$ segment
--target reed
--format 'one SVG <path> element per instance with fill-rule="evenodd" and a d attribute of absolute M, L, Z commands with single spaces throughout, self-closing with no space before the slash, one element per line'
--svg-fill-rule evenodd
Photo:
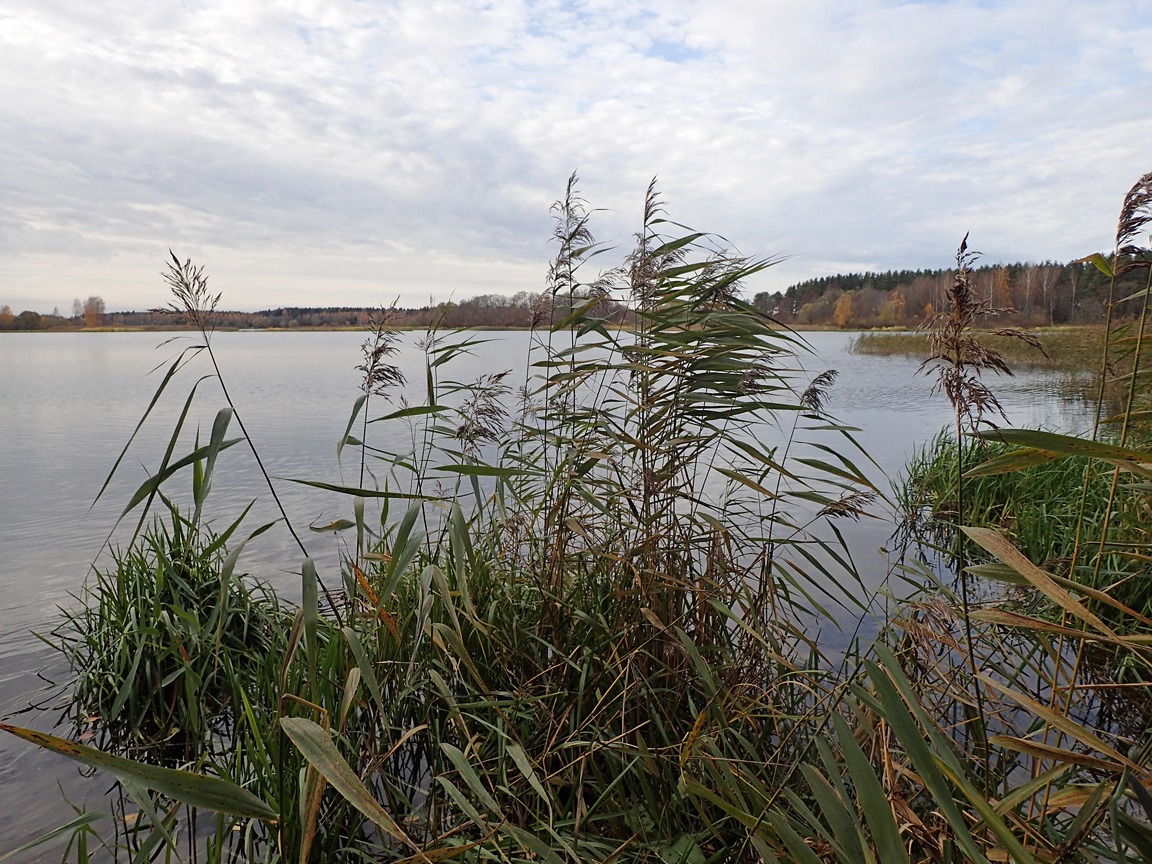
<path fill-rule="evenodd" d="M 984 346 L 999 353 L 1009 363 L 1018 366 L 1072 373 L 1093 373 L 1097 371 L 1105 340 L 1105 327 L 1085 325 L 1058 329 L 1029 331 L 1039 344 L 1039 348 L 1011 337 L 999 335 L 992 330 L 974 332 L 974 336 Z M 864 354 L 883 356 L 902 356 L 920 358 L 929 354 L 930 335 L 922 332 L 875 332 L 862 332 L 852 342 L 851 350 Z"/>
<path fill-rule="evenodd" d="M 994 528 L 1010 539 L 1031 561 L 1067 576 L 1079 524 L 1082 492 L 1087 474 L 1089 483 L 1087 509 L 1090 518 L 1098 518 L 1108 503 L 1108 483 L 1081 461 L 1059 460 L 1030 467 L 1017 472 L 972 478 L 966 485 L 966 525 Z M 957 466 L 962 463 L 972 465 L 1009 453 L 1010 447 L 1001 443 L 964 439 L 964 455 L 958 454 L 955 435 L 942 433 L 915 453 L 906 464 L 901 477 L 894 484 L 894 497 L 900 506 L 905 528 L 913 538 L 948 548 L 952 555 L 963 534 L 958 531 Z M 978 545 L 967 539 L 965 554 L 968 559 L 981 555 Z M 1097 534 L 1099 523 L 1087 526 L 1089 536 Z"/>
<path fill-rule="evenodd" d="M 424 339 L 426 397 L 369 417 L 369 390 L 354 404 L 340 446 L 358 448 L 370 485 L 300 479 L 347 500 L 348 518 L 329 527 L 354 534 L 331 609 L 309 558 L 299 562 L 303 602 L 269 629 L 264 662 L 237 667 L 240 648 L 220 638 L 220 667 L 237 671 L 218 703 L 231 722 L 186 761 L 187 772 L 6 725 L 1 728 L 117 776 L 140 818 L 104 843 L 129 860 L 185 851 L 194 860 L 603 862 L 812 861 L 1082 861 L 1151 859 L 1148 723 L 1121 728 L 1102 722 L 1103 694 L 1120 692 L 1100 669 L 1066 662 L 1053 640 L 1099 645 L 1142 687 L 1149 667 L 1148 622 L 1110 593 L 1045 571 L 990 528 L 964 528 L 995 562 L 967 569 L 980 586 L 964 603 L 950 582 L 908 560 L 925 590 L 893 605 L 879 641 L 825 654 L 811 625 L 834 626 L 827 604 L 869 606 L 844 546 L 815 539 L 830 519 L 862 514 L 880 491 L 860 468 L 850 431 L 825 414 L 820 397 L 833 375 L 811 383 L 793 370 L 803 342 L 740 300 L 741 282 L 771 263 L 735 257 L 712 238 L 668 222 L 651 187 L 634 250 L 617 268 L 591 270 L 601 253 L 573 178 L 556 211 L 558 252 L 527 367 L 533 374 L 517 415 L 504 413 L 504 379 L 453 377 L 481 336 L 429 330 Z M 1152 456 L 1098 442 L 1000 432 L 1010 449 L 968 473 L 991 474 L 1080 453 L 1140 469 Z M 203 466 L 195 499 L 203 505 L 210 457 L 228 442 L 214 432 L 213 444 L 163 466 L 131 501 L 144 513 L 179 467 Z M 408 424 L 410 448 L 391 453 L 373 443 L 377 423 Z M 128 544 L 145 554 L 136 579 L 167 571 L 146 556 L 159 527 Z M 815 447 L 766 444 L 758 435 L 771 422 Z M 636 328 L 621 332 L 604 297 L 628 303 Z M 71 821 L 75 854 L 92 839 L 92 823 Z M 966 351 L 971 328 L 961 313 L 953 342 Z M 95 597 L 82 627 L 99 627 L 103 600 Z M 219 588 L 226 563 L 207 555 L 208 572 Z M 967 385 L 967 360 L 950 366 L 961 392 Z M 985 735 L 972 736 L 980 699 Z M 146 604 L 132 600 L 140 621 L 152 621 Z M 174 560 L 169 542 L 155 556 Z"/>

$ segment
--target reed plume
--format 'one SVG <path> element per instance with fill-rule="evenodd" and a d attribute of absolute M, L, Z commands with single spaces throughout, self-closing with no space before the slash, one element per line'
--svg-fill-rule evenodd
<path fill-rule="evenodd" d="M 395 303 L 389 308 L 381 308 L 379 316 L 370 316 L 370 335 L 361 346 L 364 362 L 355 368 L 365 374 L 360 387 L 366 395 L 378 395 L 390 399 L 388 391 L 392 388 L 401 387 L 405 384 L 405 377 L 398 367 L 384 360 L 399 353 L 399 333 L 392 324 L 396 314 Z"/>
<path fill-rule="evenodd" d="M 974 333 L 977 322 L 982 317 L 1011 311 L 993 307 L 988 300 L 979 298 L 972 286 L 971 266 L 981 253 L 969 250 L 966 233 L 956 254 L 957 273 L 947 295 L 948 307 L 928 320 L 924 326 L 931 333 L 930 354 L 920 365 L 920 371 L 934 372 L 937 378 L 932 392 L 943 392 L 954 409 L 956 440 L 961 443 L 965 432 L 976 433 L 986 414 L 992 412 L 1007 420 L 1004 410 L 994 393 L 982 380 L 982 373 L 988 371 L 1012 376 L 1012 372 L 1000 352 L 981 342 Z M 964 630 L 978 713 L 977 740 L 983 754 L 986 784 L 990 775 L 987 723 L 970 617 L 971 600 L 968 574 L 965 569 L 964 545 L 962 540 L 957 547 L 956 573 L 960 584 Z M 964 525 L 963 492 L 963 446 L 957 447 L 957 526 Z M 997 335 L 1018 339 L 1040 350 L 1044 350 L 1036 338 L 1016 328 L 1004 328 L 992 331 Z"/>
<path fill-rule="evenodd" d="M 208 278 L 203 272 L 203 266 L 194 266 L 189 258 L 183 264 L 172 250 L 168 250 L 171 260 L 167 262 L 167 272 L 161 274 L 170 287 L 174 299 L 163 311 L 186 318 L 208 339 L 215 326 L 215 312 L 222 295 L 221 293 L 212 295 L 207 286 Z"/>
<path fill-rule="evenodd" d="M 257 449 L 229 392 L 211 345 L 210 338 L 215 326 L 215 312 L 222 295 L 218 293 L 213 296 L 207 287 L 207 278 L 203 272 L 203 266 L 194 266 L 189 258 L 182 264 L 173 251 L 169 250 L 171 259 L 167 264 L 167 272 L 161 274 L 170 287 L 175 302 L 170 302 L 166 310 L 172 314 L 186 316 L 200 332 L 214 371 L 225 398 L 251 450 L 267 486 L 290 534 L 305 558 L 311 557 L 291 522 L 269 474 Z M 326 599 L 339 618 L 339 612 L 333 597 L 323 580 L 318 580 Z"/>

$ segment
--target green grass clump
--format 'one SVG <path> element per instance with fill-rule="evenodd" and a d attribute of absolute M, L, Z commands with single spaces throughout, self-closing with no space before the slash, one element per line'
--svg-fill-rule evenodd
<path fill-rule="evenodd" d="M 968 478 L 964 486 L 964 524 L 994 528 L 1006 535 L 1030 560 L 1066 573 L 1076 542 L 1081 516 L 1081 502 L 1087 476 L 1087 496 L 1084 500 L 1085 527 L 1081 537 L 1094 537 L 1108 500 L 1111 478 L 1084 460 L 1065 459 L 1036 465 L 1017 472 Z M 955 436 L 944 432 L 918 450 L 905 465 L 900 480 L 894 484 L 895 497 L 903 514 L 904 526 L 924 538 L 946 547 L 954 554 L 958 542 L 956 501 L 958 452 Z M 1008 445 L 965 438 L 961 463 L 969 468 L 1012 450 Z M 968 540 L 968 556 L 978 554 L 978 548 Z"/>
<path fill-rule="evenodd" d="M 267 585 L 248 576 L 226 572 L 224 540 L 191 523 L 172 506 L 169 521 L 156 520 L 130 548 L 115 553 L 112 566 L 97 571 L 77 610 L 66 611 L 63 624 L 54 632 L 55 641 L 76 676 L 71 707 L 76 719 L 96 728 L 109 743 L 157 748 L 184 761 L 199 751 L 211 733 L 223 731 L 235 719 L 237 687 L 253 680 L 283 652 L 285 619 L 276 595 Z"/>
<path fill-rule="evenodd" d="M 964 484 L 964 525 L 994 529 L 1012 542 L 1028 559 L 1048 571 L 1096 589 L 1108 589 L 1111 596 L 1145 617 L 1152 618 L 1152 594 L 1140 554 L 1131 551 L 1148 543 L 1148 490 L 1138 481 L 1120 478 L 1117 495 L 1112 495 L 1113 473 L 1088 459 L 1068 458 L 1048 461 L 1012 472 L 968 477 Z M 954 436 L 944 432 L 922 448 L 906 463 L 899 481 L 894 484 L 894 497 L 902 511 L 901 533 L 907 537 L 943 550 L 949 562 L 955 563 L 962 535 L 958 528 L 956 499 L 958 450 Z M 962 464 L 970 468 L 1013 452 L 1015 448 L 1000 442 L 965 438 Z M 965 561 L 984 562 L 995 560 L 970 539 L 963 538 Z M 1113 509 L 1102 557 L 1099 541 L 1110 505 Z M 1099 614 L 1114 618 L 1114 609 L 1105 607 Z"/>

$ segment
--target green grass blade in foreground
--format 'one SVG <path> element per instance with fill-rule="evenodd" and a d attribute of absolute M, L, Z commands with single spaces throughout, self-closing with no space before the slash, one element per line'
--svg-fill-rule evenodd
<path fill-rule="evenodd" d="M 284 717 L 280 721 L 281 726 L 305 759 L 321 773 L 327 781 L 357 809 L 388 834 L 413 849 L 419 848 L 404 832 L 372 796 L 336 748 L 327 732 L 320 726 L 304 718 Z"/>
<path fill-rule="evenodd" d="M 857 816 L 847 808 L 839 798 L 826 778 L 813 765 L 801 764 L 800 769 L 827 822 L 841 859 L 847 864 L 865 864 L 865 855 L 863 845 L 863 829 Z"/>
<path fill-rule="evenodd" d="M 385 705 L 383 700 L 381 687 L 356 631 L 352 627 L 344 626 L 341 631 L 347 642 L 363 678 L 371 694 L 382 713 L 386 713 Z"/>
<path fill-rule="evenodd" d="M 272 822 L 277 820 L 278 814 L 266 803 L 245 789 L 221 778 L 199 775 L 191 772 L 140 763 L 42 732 L 0 723 L 0 730 L 6 731 L 38 746 L 96 768 L 107 770 L 120 779 L 137 782 L 142 786 L 189 805 L 235 816 L 259 819 Z"/>
<path fill-rule="evenodd" d="M 927 714 L 895 657 L 887 647 L 878 644 L 875 649 L 884 667 L 883 673 L 873 661 L 865 661 L 865 666 L 881 697 L 884 717 L 891 723 L 901 743 L 909 753 L 916 751 L 921 753 L 920 759 L 914 759 L 914 767 L 927 766 L 929 757 L 935 761 L 942 774 L 963 793 L 988 828 L 992 831 L 1013 860 L 1027 864 L 1036 864 L 1036 859 L 1021 843 L 997 811 L 993 803 L 974 786 L 965 773 L 943 732 Z M 918 721 L 910 727 L 895 700 L 897 695 Z M 945 805 L 954 798 L 944 790 L 931 790 L 936 801 Z M 969 830 L 967 821 L 960 817 L 956 824 L 965 826 L 965 833 Z M 930 742 L 934 747 L 927 756 L 923 752 Z"/>
<path fill-rule="evenodd" d="M 838 712 L 832 718 L 838 740 L 857 793 L 857 802 L 861 809 L 879 854 L 879 860 L 889 864 L 910 864 L 910 860 L 902 842 L 893 812 L 888 804 L 887 798 L 872 765 L 858 745 L 847 722 Z"/>
<path fill-rule="evenodd" d="M 363 407 L 368 398 L 367 394 L 361 394 L 356 400 L 343 436 L 338 443 L 336 453 L 339 466 L 343 448 L 349 442 L 349 438 L 352 427 L 360 411 Z"/>
<path fill-rule="evenodd" d="M 1076 437 L 1038 430 L 1022 429 L 999 429 L 977 433 L 977 437 L 991 441 L 1002 441 L 1013 446 L 1029 448 L 1067 455 L 1087 456 L 1112 462 L 1117 461 L 1145 463 L 1152 462 L 1152 452 L 1136 450 Z"/>
<path fill-rule="evenodd" d="M 316 569 L 313 559 L 309 557 L 304 560 L 302 568 L 302 609 L 307 660 L 314 686 L 315 682 L 318 643 L 317 633 L 318 623 L 318 581 Z"/>
<path fill-rule="evenodd" d="M 887 675 L 874 662 L 865 660 L 865 665 L 879 701 L 883 709 L 883 716 L 893 730 L 934 801 L 956 833 L 957 842 L 970 861 L 983 862 L 987 860 L 976 845 L 968 830 L 968 824 L 954 801 L 952 791 L 937 764 L 937 760 L 918 725 L 903 703 Z"/>
<path fill-rule="evenodd" d="M 206 445 L 196 449 L 191 453 L 173 463 L 167 464 L 156 474 L 151 476 L 141 484 L 117 520 L 117 524 L 144 499 L 154 495 L 158 492 L 160 485 L 179 470 L 189 465 L 204 459 L 212 449 L 212 445 Z M 219 445 L 219 450 L 227 449 L 246 439 L 240 438 L 226 440 Z M 147 509 L 141 515 L 141 522 L 146 515 Z"/>
<path fill-rule="evenodd" d="M 218 412 L 214 421 L 208 451 L 199 483 L 194 490 L 195 508 L 192 520 L 193 524 L 199 524 L 204 502 L 211 488 L 211 482 L 216 460 L 222 446 L 227 429 L 233 414 L 232 408 L 225 407 Z"/>
<path fill-rule="evenodd" d="M 154 394 L 149 404 L 115 462 L 91 506 L 95 505 L 106 490 L 131 445 L 164 391 L 168 383 L 180 368 L 182 362 L 189 351 L 194 351 L 193 357 L 207 346 L 201 345 L 195 345 L 184 349 L 170 367 L 163 380 Z"/>
<path fill-rule="evenodd" d="M 82 813 L 74 819 L 15 849 L 0 855 L 0 862 L 13 856 L 49 842 L 58 837 L 79 831 L 92 830 L 87 827 L 100 819 L 105 818 L 107 814 L 95 811 Z"/>

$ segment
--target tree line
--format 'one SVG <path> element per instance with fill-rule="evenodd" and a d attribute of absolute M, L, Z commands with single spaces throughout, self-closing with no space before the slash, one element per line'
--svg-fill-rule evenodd
<path fill-rule="evenodd" d="M 785 324 L 858 328 L 894 326 L 918 326 L 943 308 L 946 291 L 956 277 L 954 269 L 904 270 L 843 274 L 799 282 L 782 292 L 756 294 L 753 305 Z M 1041 263 L 1016 263 L 974 267 L 971 278 L 978 295 L 1017 326 L 1043 326 L 1097 323 L 1103 321 L 1109 294 L 1109 278 L 1091 263 L 1075 262 L 1064 264 L 1048 261 Z M 1143 289 L 1134 277 L 1118 279 L 1115 296 L 1118 300 Z"/>
<path fill-rule="evenodd" d="M 440 303 L 418 308 L 393 308 L 387 311 L 392 325 L 401 328 L 425 328 L 434 324 L 450 328 L 467 327 L 526 328 L 566 314 L 567 298 L 558 298 L 555 304 L 542 302 L 543 295 L 522 291 L 512 295 L 482 295 L 455 303 Z M 112 327 L 160 327 L 183 326 L 188 322 L 167 310 L 107 312 L 104 301 L 98 297 L 90 297 L 87 302 L 74 301 L 71 317 L 65 317 L 56 309 L 50 316 L 27 310 L 15 316 L 8 305 L 0 307 L 0 329 L 17 330 L 52 330 L 107 326 Z M 217 310 L 215 318 L 218 327 L 224 329 L 244 329 L 340 327 L 364 328 L 383 313 L 379 307 L 281 307 L 253 312 Z M 609 316 L 624 314 L 624 306 L 609 301 L 605 308 Z"/>
<path fill-rule="evenodd" d="M 919 325 L 943 308 L 945 294 L 955 277 L 954 269 L 849 273 L 808 280 L 794 284 L 781 292 L 755 294 L 752 305 L 786 325 L 852 328 Z M 1109 278 L 1091 264 L 1042 262 L 989 265 L 973 269 L 972 279 L 979 296 L 1020 327 L 1102 322 L 1109 294 Z M 389 313 L 394 327 L 423 329 L 432 325 L 450 328 L 528 328 L 566 317 L 568 300 L 561 295 L 551 302 L 550 295 L 521 291 L 511 295 L 485 294 L 455 303 L 439 303 L 417 308 L 392 308 Z M 55 310 L 46 316 L 29 309 L 15 316 L 8 305 L 0 306 L 0 330 L 61 330 L 97 327 L 171 327 L 185 324 L 166 310 L 107 312 L 103 298 L 92 296 L 85 301 L 74 300 L 70 318 Z M 282 307 L 254 312 L 217 311 L 217 326 L 224 329 L 365 328 L 382 313 L 379 307 Z M 616 323 L 627 322 L 628 310 L 622 302 L 603 301 L 602 315 Z M 1139 292 L 1144 286 L 1121 276 L 1115 290 L 1117 299 Z"/>
<path fill-rule="evenodd" d="M 57 307 L 52 313 L 43 315 L 33 310 L 26 310 L 16 315 L 8 304 L 0 305 L 0 330 L 40 330 L 77 329 L 83 327 L 98 327 L 105 323 L 105 302 L 100 296 L 90 296 L 85 302 L 77 298 L 73 302 L 71 319 L 62 315 Z"/>

